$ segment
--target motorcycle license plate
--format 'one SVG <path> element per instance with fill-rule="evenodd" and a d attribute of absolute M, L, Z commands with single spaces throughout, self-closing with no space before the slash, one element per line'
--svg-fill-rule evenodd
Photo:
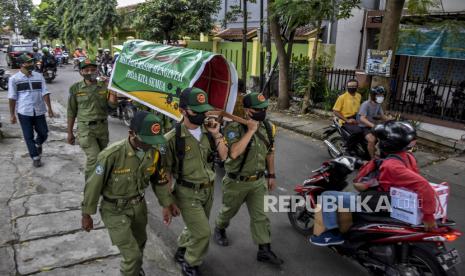
<path fill-rule="evenodd" d="M 437 259 L 442 268 L 447 271 L 448 270 L 461 262 L 460 256 L 458 250 L 454 249 L 448 252 L 441 254 L 437 256 Z"/>

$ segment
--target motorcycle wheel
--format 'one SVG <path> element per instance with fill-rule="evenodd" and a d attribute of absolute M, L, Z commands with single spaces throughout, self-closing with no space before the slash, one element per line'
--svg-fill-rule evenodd
<path fill-rule="evenodd" d="M 296 207 L 291 206 L 291 211 L 289 211 L 288 214 L 288 218 L 291 224 L 294 228 L 296 230 L 303 235 L 307 236 L 313 234 L 314 218 L 314 214 L 308 211 L 307 210 L 305 206 L 298 206 Z M 298 197 L 301 194 L 297 194 Z M 295 212 L 292 211 L 295 208 Z"/>
<path fill-rule="evenodd" d="M 5 79 L 0 82 L 0 87 L 4 90 L 8 90 L 8 79 Z"/>
<path fill-rule="evenodd" d="M 129 104 L 125 106 L 123 110 L 123 121 L 125 125 L 129 127 L 130 125 L 130 123 L 135 114 L 137 110 L 133 105 Z"/>
<path fill-rule="evenodd" d="M 338 151 L 344 153 L 345 151 L 345 142 L 341 136 L 336 136 L 332 138 L 328 141 L 330 142 L 335 146 Z M 333 159 L 338 157 L 337 153 L 328 148 L 328 152 L 331 158 L 333 158 Z"/>
<path fill-rule="evenodd" d="M 449 270 L 445 271 L 437 261 L 436 256 L 442 252 L 434 245 L 426 245 L 424 246 L 413 246 L 408 257 L 408 264 L 416 268 L 420 275 L 445 276 L 454 276 L 459 275 L 455 267 L 450 268 Z"/>

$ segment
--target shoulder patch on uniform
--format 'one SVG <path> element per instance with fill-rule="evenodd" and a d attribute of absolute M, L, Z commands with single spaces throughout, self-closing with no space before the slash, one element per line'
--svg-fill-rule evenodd
<path fill-rule="evenodd" d="M 228 139 L 233 139 L 238 136 L 238 133 L 235 131 L 228 131 L 227 135 Z"/>
<path fill-rule="evenodd" d="M 97 175 L 102 175 L 104 171 L 104 167 L 100 164 L 99 163 L 96 167 L 95 172 Z"/>

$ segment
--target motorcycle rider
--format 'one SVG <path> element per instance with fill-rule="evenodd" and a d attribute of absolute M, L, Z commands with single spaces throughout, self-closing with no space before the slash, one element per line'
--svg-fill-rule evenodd
<path fill-rule="evenodd" d="M 437 227 L 434 217 L 436 206 L 435 192 L 427 180 L 420 175 L 415 157 L 409 152 L 416 145 L 416 130 L 409 124 L 405 122 L 393 121 L 388 122 L 375 126 L 373 132 L 379 141 L 378 146 L 381 154 L 381 158 L 385 158 L 379 167 L 379 174 L 374 181 L 366 181 L 363 179 L 377 167 L 376 163 L 382 160 L 371 160 L 362 167 L 354 181 L 354 187 L 359 191 L 364 192 L 373 191 L 381 196 L 389 194 L 391 187 L 405 188 L 418 194 L 422 204 L 419 206 L 423 214 L 423 223 L 426 231 L 430 231 Z M 349 192 L 327 191 L 322 193 L 323 210 L 322 215 L 326 231 L 320 235 L 310 237 L 309 241 L 314 244 L 320 246 L 324 246 L 335 245 L 345 243 L 339 230 L 337 210 L 330 210 L 325 206 L 325 202 L 330 202 L 324 197 L 332 197 L 342 201 L 343 208 L 349 208 L 352 196 L 357 196 L 357 193 Z"/>
<path fill-rule="evenodd" d="M 61 61 L 62 55 L 63 53 L 60 45 L 58 44 L 56 44 L 55 48 L 53 50 L 53 55 L 55 56 L 57 64 L 61 64 L 63 62 Z"/>
<path fill-rule="evenodd" d="M 333 112 L 336 117 L 340 119 L 339 124 L 343 125 L 343 128 L 348 131 L 351 135 L 346 145 L 347 149 L 351 149 L 356 143 L 360 137 L 362 131 L 358 125 L 356 118 L 356 116 L 359 110 L 361 101 L 361 94 L 357 92 L 359 84 L 357 80 L 351 79 L 346 83 L 347 91 L 339 96 L 333 108 Z"/>
<path fill-rule="evenodd" d="M 33 54 L 32 58 L 33 57 L 35 61 L 39 61 L 42 60 L 42 55 L 39 51 L 38 47 L 33 47 Z"/>
<path fill-rule="evenodd" d="M 96 61 L 98 65 L 99 64 L 100 65 L 102 60 L 103 54 L 103 48 L 98 48 L 97 51 Z"/>
<path fill-rule="evenodd" d="M 84 51 L 82 47 L 77 47 L 73 55 L 74 58 L 85 57 L 87 56 L 86 52 Z"/>
<path fill-rule="evenodd" d="M 359 125 L 362 129 L 364 138 L 368 141 L 367 148 L 372 160 L 375 156 L 377 139 L 372 132 L 372 129 L 375 125 L 375 121 L 386 121 L 390 119 L 389 117 L 385 115 L 382 106 L 385 96 L 385 91 L 384 87 L 380 86 L 376 86 L 370 90 L 370 99 L 362 103 L 362 104 L 358 113 L 358 117 Z"/>
<path fill-rule="evenodd" d="M 108 69 L 107 65 L 110 64 L 111 66 L 113 59 L 113 57 L 112 57 L 109 49 L 105 49 L 103 53 L 103 55 L 101 61 L 101 67 L 103 71 L 102 73 L 106 76 L 108 76 Z"/>
<path fill-rule="evenodd" d="M 56 61 L 53 55 L 50 53 L 49 48 L 45 47 L 41 49 L 43 54 L 42 59 L 42 72 L 48 68 L 54 68 L 56 65 Z"/>

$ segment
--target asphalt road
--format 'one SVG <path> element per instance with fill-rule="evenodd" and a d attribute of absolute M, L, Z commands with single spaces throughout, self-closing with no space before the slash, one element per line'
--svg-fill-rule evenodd
<path fill-rule="evenodd" d="M 339 275 L 365 275 L 364 270 L 359 265 L 339 256 L 327 248 L 321 248 L 310 245 L 304 237 L 292 229 L 285 213 L 274 213 L 269 215 L 272 225 L 272 248 L 285 262 L 281 270 L 259 263 L 255 260 L 257 248 L 252 241 L 249 229 L 249 218 L 244 205 L 227 230 L 230 241 L 230 246 L 225 248 L 217 246 L 212 239 L 209 251 L 201 268 L 205 275 Z M 304 179 L 328 157 L 326 150 L 321 142 L 295 133 L 280 129 L 277 136 L 276 145 L 277 182 L 279 187 L 273 194 L 281 194 L 288 195 L 293 193 L 293 187 Z M 182 230 L 183 224 L 180 218 L 175 219 L 169 228 L 161 224 L 161 210 L 152 193 L 147 191 L 147 198 L 150 206 L 149 225 L 159 235 L 175 250 L 177 234 Z M 51 97 L 66 106 L 67 97 L 69 86 L 80 79 L 79 74 L 70 65 L 59 69 L 57 78 L 48 88 L 53 93 Z M 458 229 L 464 229 L 465 223 L 465 218 L 463 214 L 463 201 L 465 197 L 465 190 L 462 186 L 452 187 L 453 193 L 450 199 L 450 216 L 459 222 Z M 110 118 L 110 138 L 112 142 L 127 137 L 127 129 L 121 121 Z M 213 228 L 215 219 L 221 206 L 221 173 L 217 179 L 214 204 L 211 214 L 210 222 Z M 465 250 L 465 237 L 448 246 L 458 248 L 463 258 Z M 458 268 L 463 272 L 465 267 L 462 263 Z"/>

